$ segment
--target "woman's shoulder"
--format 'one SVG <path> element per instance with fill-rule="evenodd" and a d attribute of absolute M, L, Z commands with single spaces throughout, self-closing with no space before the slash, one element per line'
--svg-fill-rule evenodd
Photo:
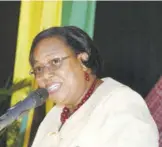
<path fill-rule="evenodd" d="M 151 115 L 146 103 L 145 102 L 145 101 L 141 95 L 129 87 L 111 78 L 107 78 L 102 80 L 106 83 L 103 85 L 105 90 L 104 96 L 100 102 L 100 105 L 104 111 L 110 114 L 111 113 L 115 115 L 122 113 L 122 114 L 124 113 L 128 114 L 133 115 L 139 118 L 145 118 L 145 120 L 149 120 L 151 117 Z M 107 88 L 108 86 L 108 90 L 106 90 Z"/>
<path fill-rule="evenodd" d="M 103 87 L 105 87 L 107 89 L 112 89 L 113 91 L 114 88 L 121 87 L 125 87 L 127 86 L 114 79 L 110 77 L 106 77 L 101 79 L 103 81 L 103 85 L 102 83 Z"/>
<path fill-rule="evenodd" d="M 103 92 L 104 90 L 103 94 L 104 93 L 103 101 L 110 103 L 110 102 L 112 103 L 121 105 L 124 104 L 131 102 L 136 103 L 141 103 L 145 105 L 144 99 L 143 99 L 141 95 L 132 89 L 128 86 L 121 83 L 111 78 L 103 78 L 102 80 L 104 81 L 102 87 Z"/>
<path fill-rule="evenodd" d="M 135 91 L 134 91 L 129 87 L 117 81 L 110 77 L 107 77 L 105 78 L 100 79 L 104 82 L 97 88 L 97 89 L 95 93 L 95 95 L 97 95 L 101 97 L 102 97 L 101 100 L 101 101 L 105 99 L 106 100 L 108 100 L 116 95 L 120 94 L 118 95 L 121 95 L 116 97 L 120 99 L 118 100 L 122 99 L 120 98 L 123 92 L 124 94 L 126 91 L 132 93 L 130 94 L 134 94 Z"/>
<path fill-rule="evenodd" d="M 101 87 L 101 89 L 105 92 L 103 92 L 105 96 L 111 96 L 109 95 L 113 96 L 111 95 L 115 96 L 121 100 L 120 96 L 121 97 L 128 98 L 129 101 L 131 98 L 131 96 L 134 96 L 139 98 L 143 100 L 142 96 L 138 93 L 128 86 L 124 84 L 119 82 L 120 81 L 117 81 L 112 78 L 108 77 L 109 78 L 103 78 L 102 80 L 104 81 Z"/>

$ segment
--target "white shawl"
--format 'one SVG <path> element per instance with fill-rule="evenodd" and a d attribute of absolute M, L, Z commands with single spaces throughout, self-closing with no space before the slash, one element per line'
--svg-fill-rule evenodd
<path fill-rule="evenodd" d="M 102 80 L 104 81 L 84 104 L 69 118 L 59 131 L 61 125 L 60 118 L 60 113 L 62 112 L 62 108 L 58 106 L 54 106 L 42 122 L 39 128 L 34 141 L 32 147 L 158 147 L 158 133 L 156 125 L 152 118 L 148 109 L 142 97 L 134 91 L 128 87 L 110 78 L 106 78 Z"/>

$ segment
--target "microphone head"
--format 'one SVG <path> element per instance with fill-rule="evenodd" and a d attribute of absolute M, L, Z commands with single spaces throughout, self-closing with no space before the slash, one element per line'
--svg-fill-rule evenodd
<path fill-rule="evenodd" d="M 41 105 L 45 102 L 49 95 L 49 94 L 47 90 L 47 89 L 44 88 L 40 88 L 38 89 L 33 92 L 32 91 L 32 96 L 35 101 L 36 101 L 36 103 L 35 107 L 37 107 Z"/>

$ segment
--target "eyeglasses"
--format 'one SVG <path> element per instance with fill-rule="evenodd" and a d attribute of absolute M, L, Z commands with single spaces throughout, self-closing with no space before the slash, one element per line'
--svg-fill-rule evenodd
<path fill-rule="evenodd" d="M 46 64 L 48 65 L 42 66 L 37 66 L 32 69 L 34 70 L 31 70 L 29 74 L 32 75 L 33 74 L 37 77 L 42 77 L 43 76 L 45 67 L 48 67 L 48 70 L 53 71 L 59 69 L 61 67 L 63 60 L 67 59 L 71 56 L 67 56 L 65 57 L 55 58 L 51 60 Z"/>

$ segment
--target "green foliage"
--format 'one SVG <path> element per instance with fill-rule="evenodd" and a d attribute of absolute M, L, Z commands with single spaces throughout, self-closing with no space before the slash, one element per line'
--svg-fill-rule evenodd
<path fill-rule="evenodd" d="M 26 79 L 16 82 L 10 86 L 11 81 L 11 77 L 10 76 L 6 83 L 4 87 L 5 88 L 0 88 L 0 108 L 2 105 L 4 110 L 4 106 L 6 110 L 9 106 L 10 108 L 10 100 L 13 93 L 24 88 L 30 88 L 31 86 L 31 81 L 27 79 Z M 15 122 L 6 128 L 0 131 L 0 147 L 6 147 L 6 141 L 7 143 L 7 147 L 18 147 L 19 138 L 20 134 L 19 133 L 20 125 L 20 121 L 15 121 Z"/>
<path fill-rule="evenodd" d="M 18 121 L 16 121 L 6 129 L 7 135 L 7 147 L 17 147 L 18 146 L 19 138 L 19 134 L 20 128 L 19 130 L 20 126 L 20 122 Z"/>

